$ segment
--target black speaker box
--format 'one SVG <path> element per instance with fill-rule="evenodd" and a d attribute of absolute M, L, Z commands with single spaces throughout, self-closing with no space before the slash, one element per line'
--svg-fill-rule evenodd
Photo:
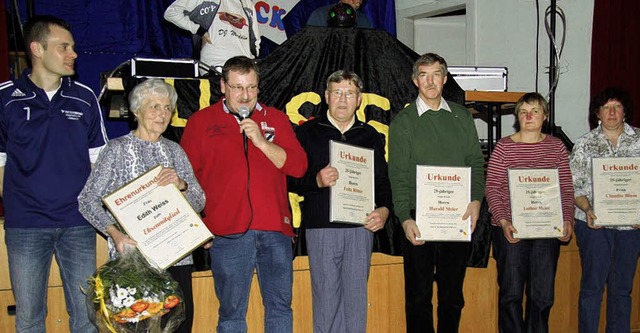
<path fill-rule="evenodd" d="M 195 78 L 199 76 L 198 65 L 198 61 L 191 59 L 163 59 L 141 58 L 133 58 L 131 61 L 131 77 L 146 77 L 169 78 Z"/>

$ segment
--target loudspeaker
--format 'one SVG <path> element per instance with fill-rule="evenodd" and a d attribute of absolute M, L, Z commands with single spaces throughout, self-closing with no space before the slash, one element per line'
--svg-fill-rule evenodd
<path fill-rule="evenodd" d="M 133 58 L 131 61 L 131 77 L 138 77 L 169 78 L 194 78 L 199 77 L 198 62 L 192 59 L 162 59 L 140 58 Z"/>

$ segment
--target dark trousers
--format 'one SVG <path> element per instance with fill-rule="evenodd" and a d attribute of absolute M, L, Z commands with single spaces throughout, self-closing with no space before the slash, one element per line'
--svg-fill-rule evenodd
<path fill-rule="evenodd" d="M 433 306 L 431 302 L 433 293 L 433 282 L 437 282 L 438 296 L 437 314 L 438 322 L 437 333 L 454 333 L 458 331 L 462 308 L 464 307 L 463 284 L 466 271 L 466 263 L 469 251 L 469 243 L 459 242 L 428 242 L 420 246 L 415 246 L 405 239 L 404 246 L 405 302 L 407 332 L 434 333 Z"/>
<path fill-rule="evenodd" d="M 507 242 L 501 227 L 493 227 L 494 232 L 493 245 L 493 255 L 497 264 L 499 291 L 499 332 L 504 333 L 541 333 L 548 332 L 548 320 L 551 308 L 554 302 L 554 286 L 560 247 L 560 242 L 556 239 L 538 239 L 522 240 L 514 245 Z M 524 293 L 526 293 L 526 301 L 524 315 L 522 306 Z"/>
<path fill-rule="evenodd" d="M 183 293 L 185 309 L 185 319 L 174 332 L 179 333 L 191 333 L 194 316 L 194 308 L 192 286 L 192 277 L 193 265 L 185 265 L 183 266 L 173 266 L 168 268 L 167 270 L 180 287 Z"/>

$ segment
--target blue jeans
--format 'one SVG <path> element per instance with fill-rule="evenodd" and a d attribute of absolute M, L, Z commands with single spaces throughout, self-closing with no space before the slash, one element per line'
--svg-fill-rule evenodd
<path fill-rule="evenodd" d="M 554 302 L 554 286 L 560 247 L 560 241 L 556 239 L 537 239 L 521 240 L 517 244 L 512 244 L 507 241 L 501 227 L 493 227 L 494 234 L 493 243 L 493 254 L 497 264 L 499 291 L 499 331 L 504 333 L 537 332 L 548 332 L 548 320 L 551 308 Z M 526 309 L 523 316 L 523 295 L 526 291 Z"/>
<path fill-rule="evenodd" d="M 96 272 L 96 231 L 90 226 L 62 228 L 5 228 L 5 241 L 8 253 L 9 269 L 11 282 L 16 304 L 16 332 L 21 333 L 31 332 L 36 333 L 45 332 L 47 287 L 51 261 L 54 253 L 59 267 L 64 291 L 67 311 L 70 317 L 69 323 L 70 331 L 74 333 L 97 332 L 96 327 L 89 321 L 85 296 L 81 289 L 86 289 L 86 280 Z"/>
<path fill-rule="evenodd" d="M 250 230 L 245 233 L 214 238 L 213 245 L 210 249 L 211 267 L 214 278 L 215 291 L 220 304 L 217 332 L 221 333 L 234 332 L 247 332 L 246 315 L 254 266 L 257 270 L 258 280 L 265 309 L 265 333 L 283 333 L 292 332 L 293 325 L 291 304 L 292 298 L 292 281 L 293 277 L 292 262 L 292 242 L 290 237 L 278 232 Z"/>
<path fill-rule="evenodd" d="M 640 230 L 592 229 L 583 221 L 576 220 L 575 231 L 581 259 L 582 271 L 579 299 L 579 331 L 583 333 L 598 332 L 600 316 L 600 310 L 605 284 L 607 285 L 607 318 L 606 333 L 630 332 L 631 310 L 631 293 L 638 260 L 640 253 Z"/>

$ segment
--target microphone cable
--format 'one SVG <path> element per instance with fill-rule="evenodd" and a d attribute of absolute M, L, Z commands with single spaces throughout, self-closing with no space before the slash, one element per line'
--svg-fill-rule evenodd
<path fill-rule="evenodd" d="M 250 193 L 250 186 L 251 172 L 249 160 L 248 149 L 248 138 L 243 130 L 243 139 L 245 160 L 247 172 L 247 179 L 246 192 L 247 202 L 249 206 L 249 220 L 246 226 L 245 230 L 233 237 L 227 236 L 217 235 L 215 236 L 227 239 L 238 239 L 242 237 L 249 231 L 252 224 L 254 214 L 253 210 L 253 206 Z M 232 112 L 231 113 L 240 121 L 250 117 L 252 113 L 246 106 L 241 106 L 239 109 L 237 114 Z"/>

